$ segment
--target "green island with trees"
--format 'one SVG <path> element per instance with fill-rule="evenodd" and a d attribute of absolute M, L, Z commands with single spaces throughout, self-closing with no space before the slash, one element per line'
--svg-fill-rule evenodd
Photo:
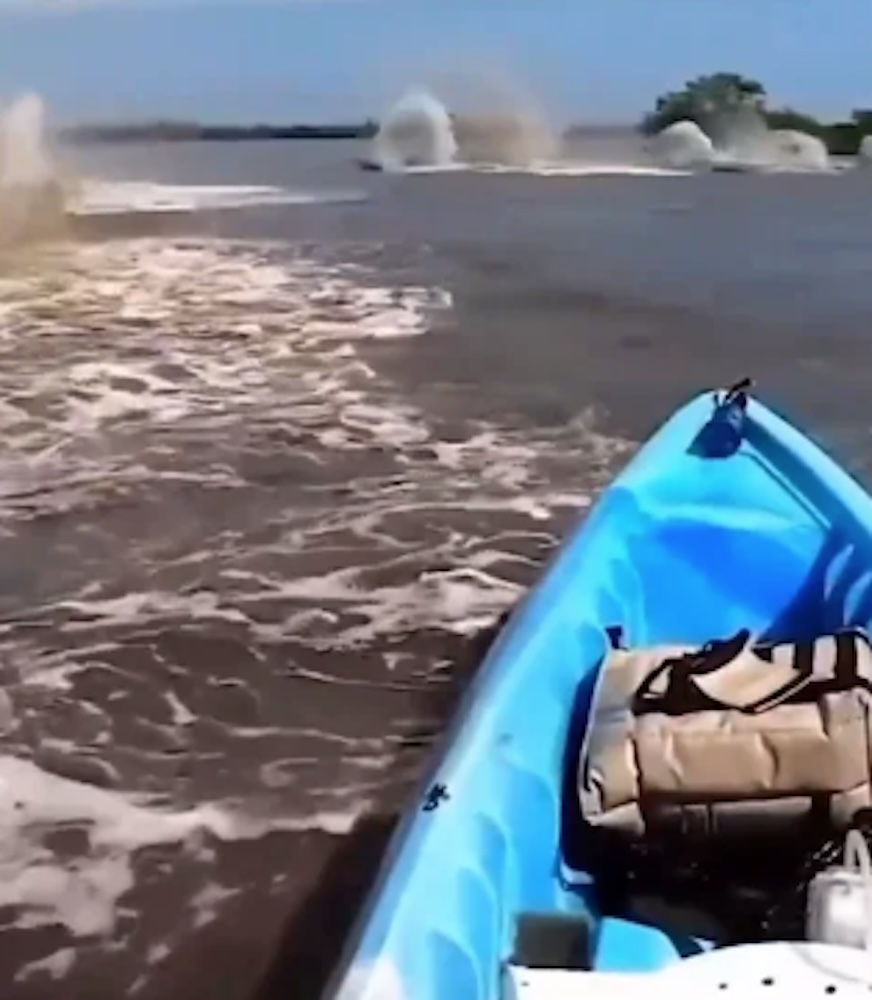
<path fill-rule="evenodd" d="M 640 130 L 650 136 L 679 121 L 686 120 L 692 121 L 711 134 L 719 119 L 743 109 L 752 109 L 770 129 L 802 131 L 820 139 L 832 155 L 856 155 L 865 136 L 872 135 L 872 110 L 853 110 L 849 120 L 832 122 L 820 121 L 815 117 L 789 107 L 773 108 L 769 106 L 767 93 L 762 83 L 735 73 L 721 72 L 698 77 L 687 82 L 681 90 L 670 92 L 658 98 L 654 109 L 641 121 Z"/>

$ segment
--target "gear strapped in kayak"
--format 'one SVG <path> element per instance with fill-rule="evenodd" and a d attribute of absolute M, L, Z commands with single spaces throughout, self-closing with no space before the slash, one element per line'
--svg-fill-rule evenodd
<path fill-rule="evenodd" d="M 749 630 L 694 648 L 611 649 L 601 668 L 579 761 L 579 802 L 590 849 L 599 859 L 600 884 L 609 908 L 620 912 L 639 893 L 707 909 L 729 939 L 750 940 L 796 934 L 802 929 L 805 893 L 817 874 L 835 860 L 846 830 L 854 846 L 872 831 L 872 790 L 868 763 L 872 755 L 872 647 L 864 631 L 852 629 L 798 643 L 753 643 Z M 816 883 L 816 900 L 845 881 Z"/>

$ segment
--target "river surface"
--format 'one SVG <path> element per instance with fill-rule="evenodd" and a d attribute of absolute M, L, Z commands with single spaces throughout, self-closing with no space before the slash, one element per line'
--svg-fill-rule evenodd
<path fill-rule="evenodd" d="M 0 276 L 0 667 L 6 697 L 1 702 L 0 973 L 8 998 L 184 1000 L 313 996 L 397 808 L 486 644 L 488 629 L 536 577 L 544 559 L 636 447 L 678 404 L 698 390 L 753 374 L 765 399 L 805 426 L 862 477 L 872 464 L 872 174 L 671 176 L 634 173 L 621 147 L 581 150 L 571 170 L 518 173 L 446 173 L 403 177 L 360 173 L 354 142 L 120 146 L 69 154 L 69 164 L 89 182 L 69 239 L 4 259 Z"/>

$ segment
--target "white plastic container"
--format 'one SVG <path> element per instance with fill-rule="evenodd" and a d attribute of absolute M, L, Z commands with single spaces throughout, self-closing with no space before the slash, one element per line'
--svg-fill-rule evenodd
<path fill-rule="evenodd" d="M 806 933 L 808 940 L 864 949 L 869 948 L 872 937 L 872 885 L 869 866 L 869 850 L 863 837 L 856 831 L 851 831 L 846 840 L 843 865 L 817 874 L 809 885 L 807 902 Z"/>

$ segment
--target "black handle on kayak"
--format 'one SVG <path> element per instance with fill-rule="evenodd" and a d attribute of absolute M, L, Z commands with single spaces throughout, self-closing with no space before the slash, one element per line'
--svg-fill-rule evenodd
<path fill-rule="evenodd" d="M 755 382 L 750 377 L 744 377 L 722 393 L 714 392 L 714 410 L 709 420 L 699 433 L 691 446 L 691 452 L 706 458 L 728 458 L 740 449 L 744 435 L 748 395 Z"/>
<path fill-rule="evenodd" d="M 749 392 L 753 389 L 755 383 L 751 377 L 744 377 L 727 389 L 721 398 L 716 398 L 716 404 L 718 408 L 736 403 L 743 409 L 747 406 Z"/>

